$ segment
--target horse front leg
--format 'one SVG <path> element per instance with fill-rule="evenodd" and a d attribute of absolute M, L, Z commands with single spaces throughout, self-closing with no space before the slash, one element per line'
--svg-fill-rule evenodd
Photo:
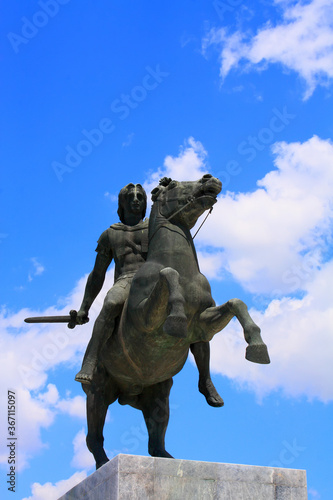
<path fill-rule="evenodd" d="M 174 458 L 165 450 L 165 435 L 169 419 L 169 395 L 173 383 L 172 378 L 167 380 L 145 388 L 139 398 L 137 407 L 142 411 L 148 431 L 149 438 L 148 447 L 148 451 L 150 455 L 155 457 Z"/>
<path fill-rule="evenodd" d="M 198 384 L 199 392 L 204 395 L 208 404 L 213 407 L 220 407 L 224 406 L 224 401 L 218 393 L 211 379 L 210 370 L 210 347 L 209 342 L 198 342 L 190 345 L 190 349 L 193 355 L 198 369 L 199 375 L 199 382 Z"/>
<path fill-rule="evenodd" d="M 262 364 L 266 364 L 270 363 L 267 347 L 261 338 L 260 329 L 254 322 L 248 312 L 248 308 L 244 302 L 238 299 L 231 299 L 223 305 L 206 309 L 200 316 L 199 322 L 201 327 L 208 335 L 208 340 L 227 325 L 233 317 L 237 317 L 238 320 L 243 328 L 244 336 L 247 343 L 249 344 L 246 349 L 246 359 L 250 361 Z"/>
<path fill-rule="evenodd" d="M 185 302 L 179 282 L 179 273 L 171 267 L 167 267 L 160 270 L 158 274 L 158 278 L 150 294 L 136 306 L 132 313 L 136 322 L 143 322 L 143 326 L 146 331 L 153 331 L 163 323 L 163 331 L 169 335 L 181 338 L 185 338 L 187 333 L 187 318 L 184 311 Z"/>

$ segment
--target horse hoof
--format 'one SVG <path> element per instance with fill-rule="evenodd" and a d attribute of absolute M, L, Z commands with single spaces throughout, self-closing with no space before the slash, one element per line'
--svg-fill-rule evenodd
<path fill-rule="evenodd" d="M 217 397 L 206 397 L 207 404 L 213 407 L 222 407 L 224 406 L 224 402 L 222 398 L 221 397 L 215 398 Z"/>
<path fill-rule="evenodd" d="M 107 463 L 108 463 L 109 459 L 108 459 L 97 463 L 96 461 L 96 470 L 97 470 L 101 467 Z"/>
<path fill-rule="evenodd" d="M 187 334 L 187 320 L 186 316 L 175 316 L 169 315 L 165 321 L 163 326 L 163 330 L 166 334 L 179 338 L 186 338 Z"/>
<path fill-rule="evenodd" d="M 245 358 L 250 361 L 253 362 L 263 364 L 269 364 L 270 360 L 267 347 L 264 343 L 260 344 L 255 344 L 247 346 L 246 351 Z"/>
<path fill-rule="evenodd" d="M 164 449 L 156 449 L 154 450 L 149 451 L 149 454 L 154 457 L 163 458 L 169 458 L 173 459 L 175 458 Z"/>
<path fill-rule="evenodd" d="M 214 385 L 211 380 L 208 380 L 204 382 L 199 382 L 199 392 L 204 395 L 208 404 L 209 405 L 213 407 L 222 407 L 224 406 L 224 402 L 220 395 L 218 393 Z"/>

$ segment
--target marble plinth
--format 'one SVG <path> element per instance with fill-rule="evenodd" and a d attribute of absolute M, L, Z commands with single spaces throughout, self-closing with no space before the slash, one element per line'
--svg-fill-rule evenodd
<path fill-rule="evenodd" d="M 301 470 L 254 466 L 193 461 L 174 459 L 155 458 L 120 454 L 84 480 L 64 495 L 58 500 L 188 500 L 307 500 L 306 472 Z"/>

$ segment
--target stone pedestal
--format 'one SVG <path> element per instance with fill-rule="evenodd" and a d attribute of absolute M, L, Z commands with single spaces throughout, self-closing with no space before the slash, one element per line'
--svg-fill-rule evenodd
<path fill-rule="evenodd" d="M 58 500 L 234 500 L 307 500 L 306 474 L 305 470 L 285 469 L 244 465 L 201 462 L 176 459 L 155 458 L 120 454 L 84 480 L 64 495 Z"/>

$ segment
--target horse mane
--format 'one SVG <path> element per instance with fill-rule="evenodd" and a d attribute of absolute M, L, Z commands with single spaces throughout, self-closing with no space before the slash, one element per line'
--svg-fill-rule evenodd
<path fill-rule="evenodd" d="M 161 185 L 165 187 L 169 185 L 171 183 L 172 179 L 167 177 L 163 177 L 161 180 L 160 178 L 159 185 Z"/>
<path fill-rule="evenodd" d="M 155 188 L 151 191 L 151 198 L 154 203 L 158 198 L 159 196 L 159 194 L 164 190 L 160 188 L 167 187 L 172 181 L 172 179 L 167 177 L 162 177 L 159 182 L 159 186 Z"/>

